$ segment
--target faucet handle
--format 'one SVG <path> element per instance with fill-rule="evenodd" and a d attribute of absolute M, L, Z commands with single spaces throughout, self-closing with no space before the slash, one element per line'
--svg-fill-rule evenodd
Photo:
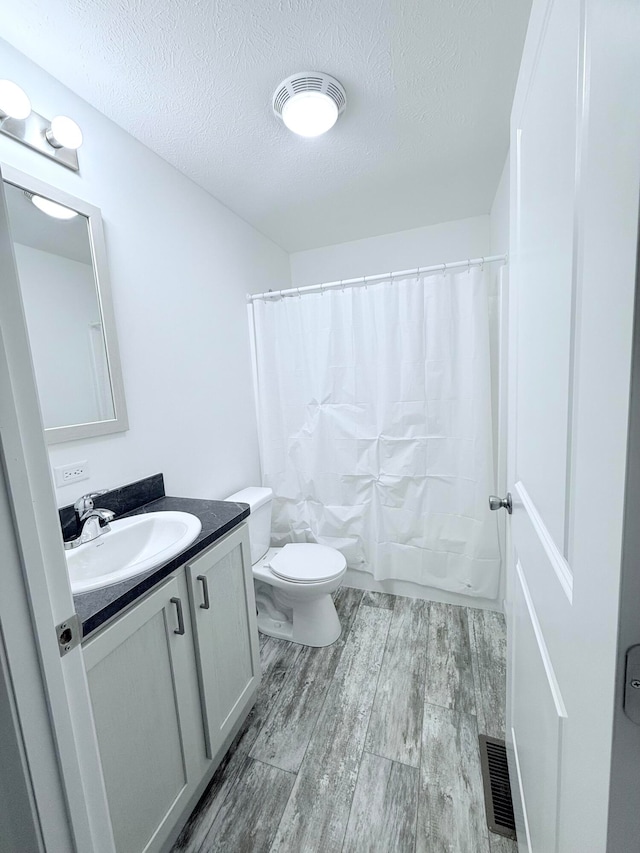
<path fill-rule="evenodd" d="M 74 508 L 78 515 L 81 516 L 85 513 L 95 508 L 94 498 L 104 494 L 109 490 L 107 489 L 103 489 L 97 491 L 85 494 L 76 500 L 74 504 Z"/>

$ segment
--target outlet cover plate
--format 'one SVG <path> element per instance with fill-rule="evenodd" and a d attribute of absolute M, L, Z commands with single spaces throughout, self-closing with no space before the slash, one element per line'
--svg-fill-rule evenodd
<path fill-rule="evenodd" d="M 90 474 L 87 460 L 85 460 L 61 466 L 54 467 L 54 476 L 56 485 L 59 487 L 71 484 L 81 480 L 85 480 L 89 478 Z"/>

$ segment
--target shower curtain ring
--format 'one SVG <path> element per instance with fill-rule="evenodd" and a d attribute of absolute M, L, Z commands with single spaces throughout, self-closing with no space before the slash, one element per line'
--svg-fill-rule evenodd
<path fill-rule="evenodd" d="M 467 270 L 467 274 L 471 273 L 470 272 L 471 264 L 471 259 L 468 260 Z"/>
<path fill-rule="evenodd" d="M 484 270 L 484 267 L 485 259 L 483 256 L 481 259 L 481 272 L 485 271 Z"/>
<path fill-rule="evenodd" d="M 296 288 L 296 289 L 298 297 L 299 298 L 301 298 L 300 289 L 300 287 Z"/>
<path fill-rule="evenodd" d="M 446 275 L 446 271 L 447 267 L 446 263 L 443 263 L 443 271 L 442 269 L 443 275 Z"/>

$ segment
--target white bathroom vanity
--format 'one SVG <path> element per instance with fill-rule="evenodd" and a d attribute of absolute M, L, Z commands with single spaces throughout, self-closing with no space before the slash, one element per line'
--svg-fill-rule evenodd
<path fill-rule="evenodd" d="M 244 522 L 160 582 L 84 643 L 84 657 L 116 849 L 121 853 L 152 853 L 170 848 L 185 819 L 205 789 L 233 739 L 253 705 L 260 682 L 257 623 L 247 528 Z"/>

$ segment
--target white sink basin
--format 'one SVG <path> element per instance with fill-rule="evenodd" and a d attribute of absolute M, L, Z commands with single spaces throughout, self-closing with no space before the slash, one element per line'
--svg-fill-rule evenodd
<path fill-rule="evenodd" d="M 112 585 L 147 571 L 166 562 L 187 548 L 197 537 L 201 530 L 201 522 L 196 516 L 183 512 L 165 511 L 140 515 L 111 522 L 110 530 L 96 539 L 65 552 L 72 593 L 77 594 Z"/>

